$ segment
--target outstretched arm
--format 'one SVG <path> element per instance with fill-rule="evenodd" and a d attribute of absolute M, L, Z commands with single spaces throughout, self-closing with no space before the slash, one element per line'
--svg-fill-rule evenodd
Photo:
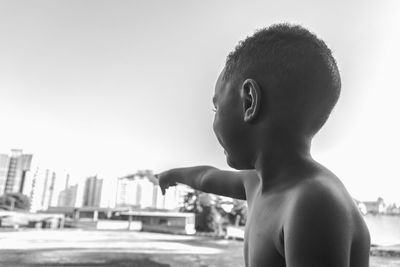
<path fill-rule="evenodd" d="M 158 175 L 160 187 L 163 193 L 165 193 L 165 189 L 178 183 L 185 184 L 197 190 L 238 199 L 246 200 L 246 184 L 256 176 L 255 171 L 241 171 L 237 172 L 233 171 L 225 171 L 209 166 L 197 166 L 195 167 L 171 169 Z"/>

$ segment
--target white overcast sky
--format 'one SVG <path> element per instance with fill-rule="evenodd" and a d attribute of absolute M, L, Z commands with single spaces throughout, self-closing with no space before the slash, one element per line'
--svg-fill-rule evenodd
<path fill-rule="evenodd" d="M 398 75 L 400 60 L 399 1 L 233 1 L 188 1 L 151 1 L 110 1 L 61 0 L 38 1 L 0 0 L 0 153 L 8 153 L 11 148 L 22 148 L 25 152 L 34 154 L 34 163 L 42 168 L 68 171 L 78 179 L 97 173 L 103 178 L 110 179 L 145 168 L 160 171 L 171 167 L 208 164 L 227 169 L 224 156 L 212 132 L 212 96 L 215 82 L 227 55 L 239 41 L 259 28 L 278 22 L 298 23 L 310 29 L 327 42 L 338 62 L 342 77 L 342 93 L 339 103 L 327 124 L 314 140 L 313 155 L 338 175 L 354 197 L 363 200 L 375 199 L 379 196 L 400 203 L 399 168 L 400 133 L 399 118 L 400 113 Z"/>

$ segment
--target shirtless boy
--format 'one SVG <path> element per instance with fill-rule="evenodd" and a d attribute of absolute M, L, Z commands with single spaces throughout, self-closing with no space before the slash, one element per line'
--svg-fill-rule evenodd
<path fill-rule="evenodd" d="M 240 171 L 225 171 L 208 166 L 171 169 L 158 175 L 163 194 L 169 186 L 182 183 L 201 191 L 239 199 L 247 200 L 249 210 L 245 233 L 244 252 L 245 264 L 249 267 L 367 267 L 369 263 L 370 238 L 368 230 L 353 200 L 339 179 L 331 172 L 311 157 L 310 148 L 312 138 L 324 124 L 339 97 L 341 85 L 339 71 L 329 49 L 324 42 L 302 27 L 284 24 L 278 24 L 257 32 L 240 43 L 227 59 L 226 64 L 217 81 L 213 101 L 215 107 L 214 132 L 225 153 L 228 165 Z"/>

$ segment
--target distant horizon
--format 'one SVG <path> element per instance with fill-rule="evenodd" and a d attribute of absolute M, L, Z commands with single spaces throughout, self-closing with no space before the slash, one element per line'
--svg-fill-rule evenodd
<path fill-rule="evenodd" d="M 66 180 L 66 176 L 69 175 L 69 186 L 73 186 L 78 185 L 78 187 L 88 178 L 96 176 L 99 180 L 100 179 L 104 180 L 108 182 L 115 182 L 119 179 L 127 176 L 136 174 L 142 171 L 150 171 L 154 174 L 158 174 L 154 170 L 146 168 L 140 168 L 124 174 L 105 177 L 100 174 L 93 172 L 91 174 L 83 175 L 79 179 L 74 178 L 68 170 L 57 170 L 50 168 L 38 166 L 31 166 L 30 175 L 33 175 L 34 170 L 37 168 L 41 169 L 44 171 L 48 170 L 56 173 L 57 180 L 58 184 L 62 184 Z M 376 201 L 381 197 L 384 201 L 386 205 L 394 204 L 398 207 L 400 207 L 400 202 L 394 201 L 389 201 L 381 194 L 377 194 L 375 198 L 369 199 L 359 199 L 353 196 L 350 191 L 351 196 L 355 201 L 366 202 L 372 202 Z M 34 153 L 23 153 L 33 155 L 34 159 Z M 0 154 L 7 154 L 1 151 L 0 151 Z M 106 196 L 107 200 L 111 197 L 110 196 Z M 17 147 L 13 149 L 19 150 Z M 60 176 L 60 172 L 63 176 Z M 23 149 L 22 149 L 20 150 L 24 151 Z"/>

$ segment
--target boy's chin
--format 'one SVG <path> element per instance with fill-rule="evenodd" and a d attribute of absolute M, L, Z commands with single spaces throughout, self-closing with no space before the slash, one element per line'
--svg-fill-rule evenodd
<path fill-rule="evenodd" d="M 226 154 L 226 158 L 228 166 L 237 170 L 245 170 L 254 169 L 253 167 L 248 164 L 246 164 L 237 160 L 233 160 L 232 158 L 227 155 Z"/>

